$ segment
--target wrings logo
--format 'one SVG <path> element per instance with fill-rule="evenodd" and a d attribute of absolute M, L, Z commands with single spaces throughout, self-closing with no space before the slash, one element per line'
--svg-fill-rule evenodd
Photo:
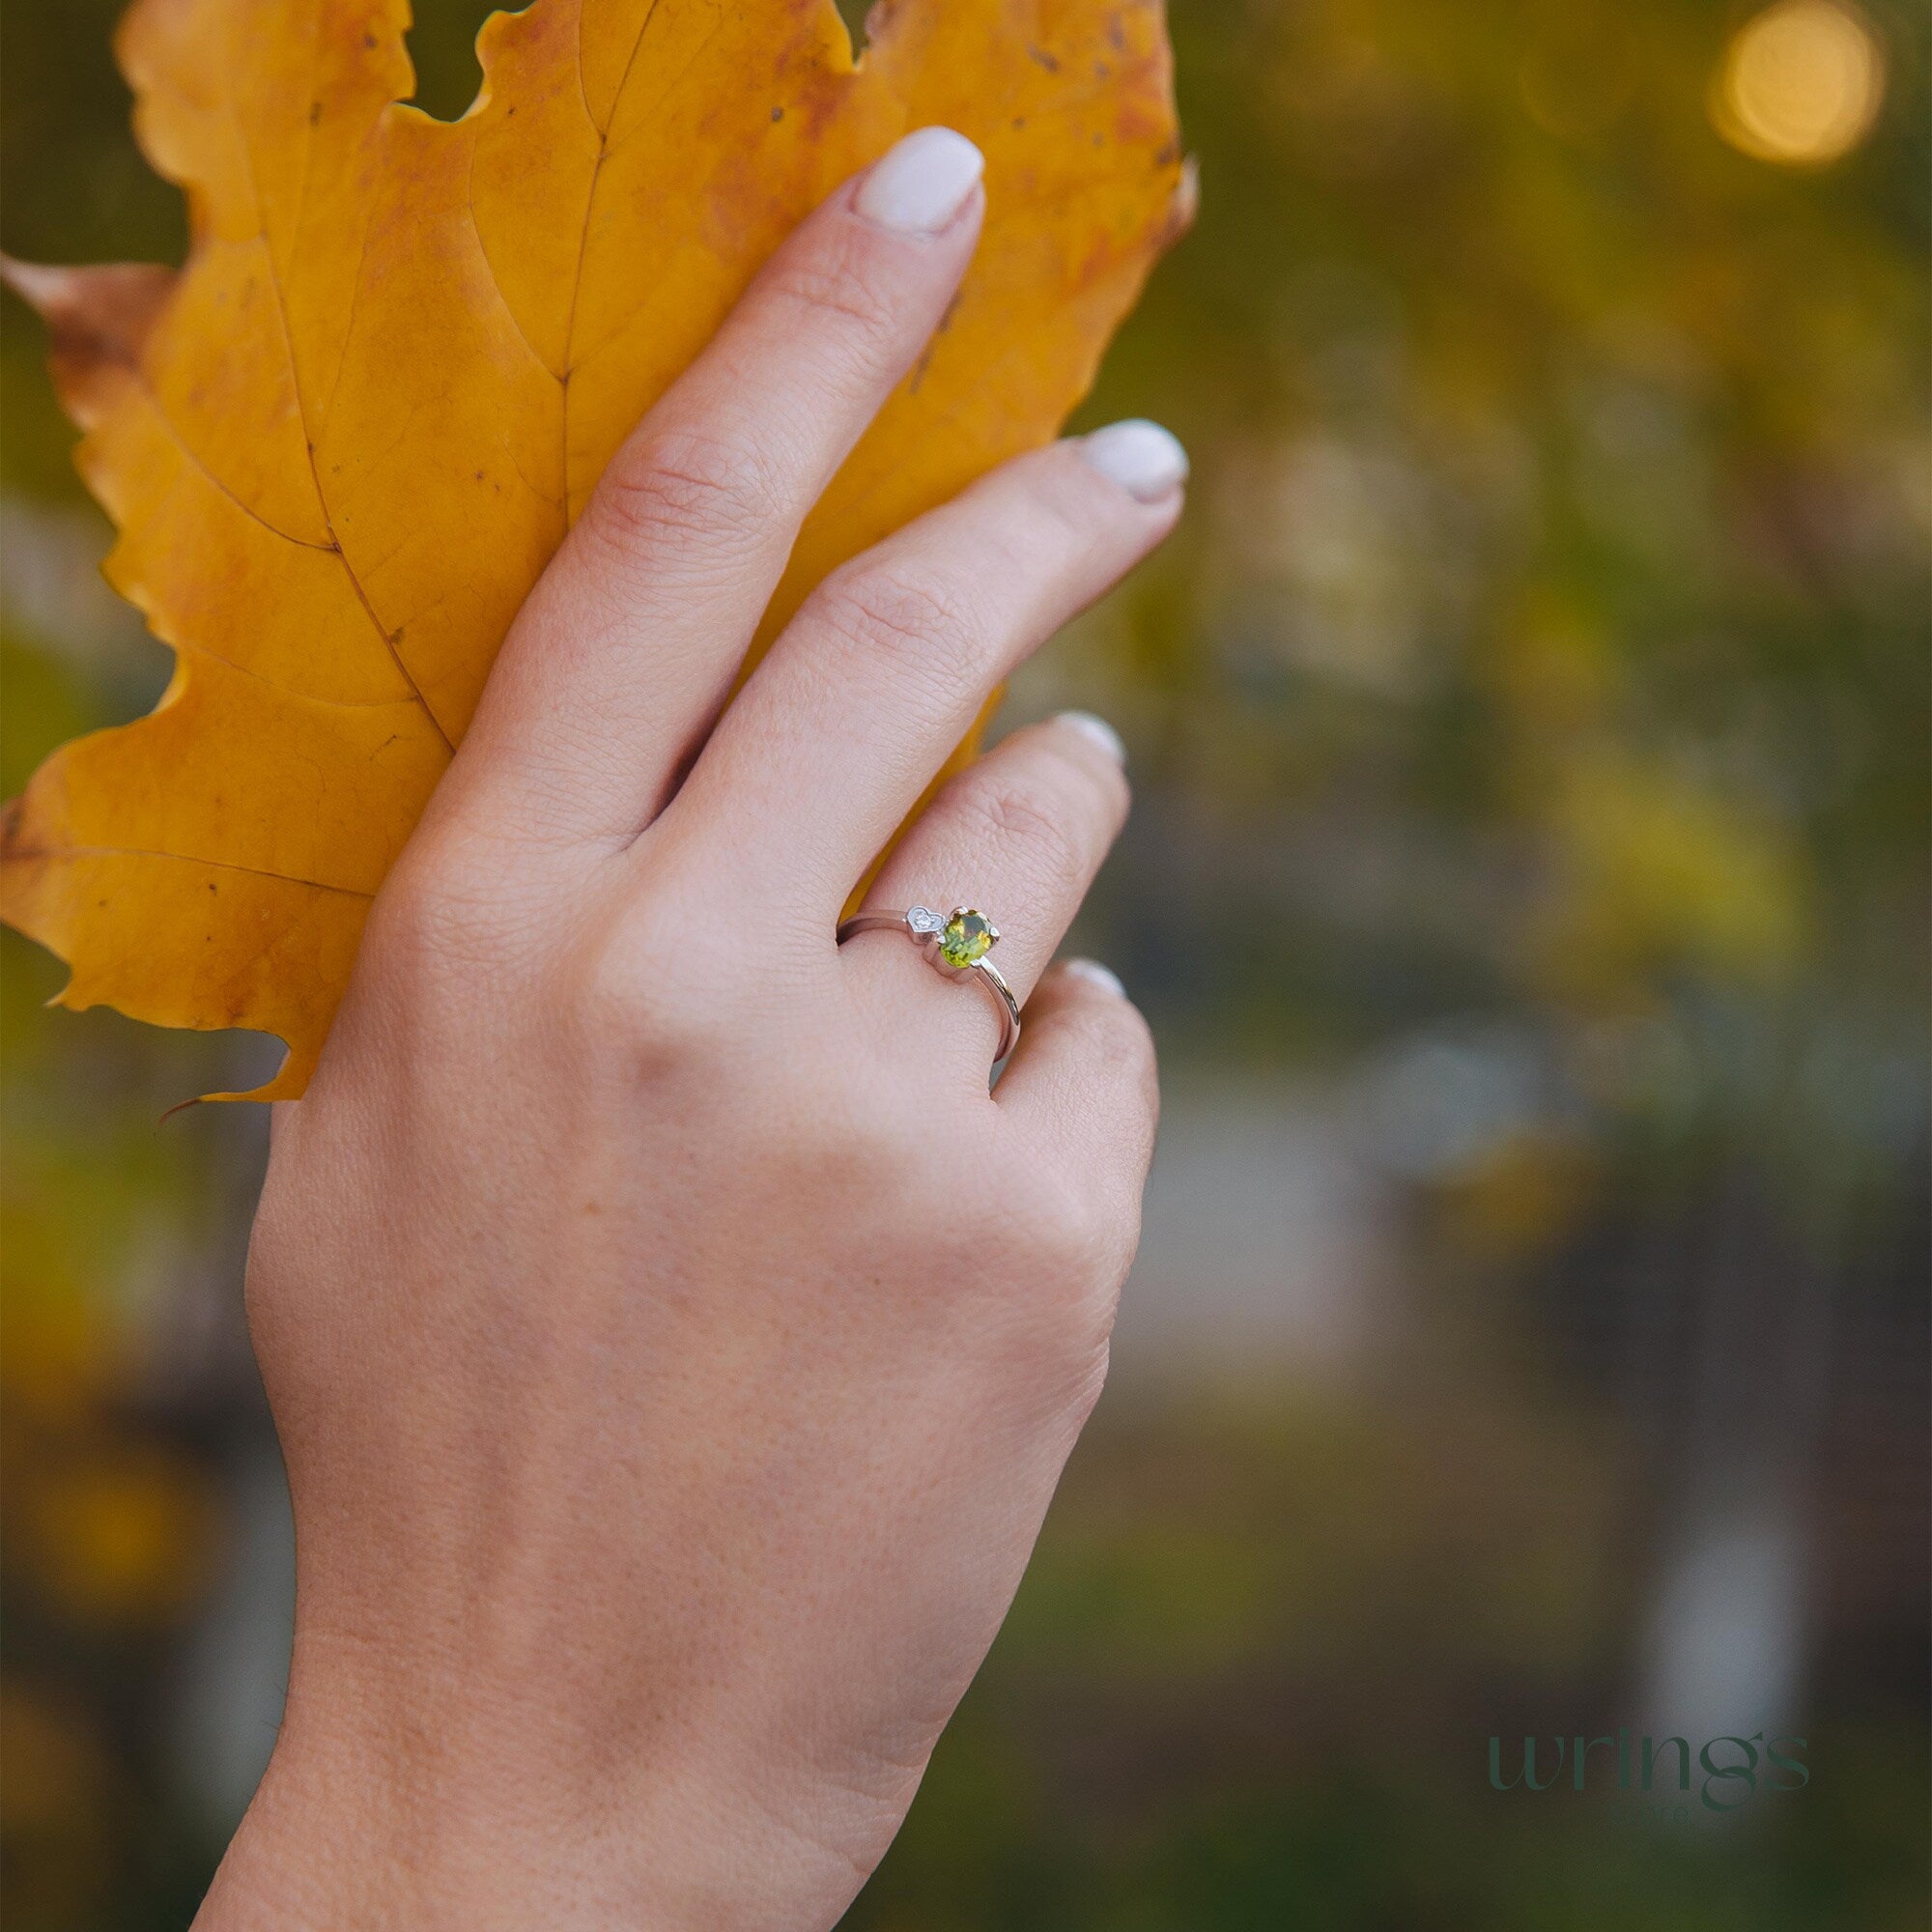
<path fill-rule="evenodd" d="M 1571 1789 L 1580 1793 L 1589 1788 L 1590 1757 L 1601 1747 L 1613 1764 L 1617 1791 L 1690 1793 L 1693 1776 L 1692 1746 L 1686 1738 L 1672 1735 L 1658 1741 L 1645 1734 L 1634 1750 L 1630 1729 L 1622 1727 L 1613 1738 L 1553 1735 L 1553 1753 L 1539 1756 L 1543 1738 L 1524 1736 L 1520 1757 L 1510 1753 L 1513 1775 L 1505 1778 L 1503 1739 L 1492 1735 L 1488 1742 L 1489 1781 L 1493 1790 L 1547 1791 L 1563 1780 L 1567 1749 Z M 1784 1735 L 1767 1741 L 1763 1730 L 1747 1737 L 1724 1735 L 1707 1740 L 1695 1752 L 1694 1763 L 1700 1773 L 1698 1801 L 1708 1810 L 1720 1813 L 1739 1810 L 1762 1789 L 1786 1792 L 1802 1788 L 1810 1782 L 1810 1769 L 1803 1759 L 1808 1746 L 1805 1738 Z M 1609 1763 L 1599 1769 L 1595 1789 L 1603 1789 L 1611 1772 Z"/>

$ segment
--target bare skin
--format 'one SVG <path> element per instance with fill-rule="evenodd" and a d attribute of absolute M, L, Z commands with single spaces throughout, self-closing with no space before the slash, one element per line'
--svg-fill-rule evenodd
<path fill-rule="evenodd" d="M 250 1322 L 286 1456 L 298 1525 L 298 1603 L 288 1715 L 269 1772 L 197 1921 L 199 1928 L 832 1927 L 898 1829 L 934 1744 L 1005 1616 L 1065 1458 L 1101 1386 L 1116 1298 L 1132 1256 L 1157 1103 L 1147 1029 L 1107 974 L 1048 963 L 1126 811 L 1126 781 L 1103 726 L 1071 718 L 1018 731 L 939 796 L 891 860 L 875 903 L 983 904 L 1005 930 L 997 960 L 1028 1006 L 1021 1046 L 989 1094 L 994 1011 L 892 932 L 834 944 L 840 903 L 1003 676 L 1163 538 L 1179 513 L 1185 464 L 1165 433 L 1134 424 L 1019 459 L 843 569 L 815 593 L 722 720 L 719 710 L 804 516 L 937 324 L 973 250 L 983 205 L 971 147 L 927 129 L 835 195 L 780 251 L 710 349 L 639 427 L 512 629 L 470 734 L 375 908 L 351 990 L 306 1098 L 280 1108 L 247 1279 Z"/>

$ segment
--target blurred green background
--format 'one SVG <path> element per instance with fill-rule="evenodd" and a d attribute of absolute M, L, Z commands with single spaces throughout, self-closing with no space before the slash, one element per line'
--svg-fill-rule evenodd
<path fill-rule="evenodd" d="M 1079 941 L 1121 969 L 1163 1037 L 1169 1108 L 1111 1391 L 1072 1465 L 1010 1623 L 939 1753 L 906 1831 L 849 1921 L 867 1932 L 1232 1932 L 1275 1927 L 1904 1931 L 1926 1923 L 1927 760 L 1927 21 L 1915 6 L 1663 0 L 1174 0 L 1182 116 L 1203 181 L 1199 227 L 1160 270 L 1084 418 L 1151 413 L 1188 441 L 1198 477 L 1183 533 L 1020 680 L 1015 718 L 1076 702 L 1113 717 L 1130 740 L 1139 809 Z M 164 1109 L 262 1076 L 273 1047 L 39 1010 L 60 969 L 6 935 L 0 1908 L 18 1930 L 183 1926 L 273 1736 L 290 1609 L 287 1501 L 240 1321 L 240 1266 L 265 1134 L 258 1109 Z M 34 322 L 9 298 L 0 341 L 5 789 L 62 737 L 147 707 L 167 663 L 94 576 L 107 533 L 74 483 Z M 179 258 L 182 212 L 135 156 L 108 49 L 114 0 L 6 0 L 0 18 L 4 243 L 34 259 Z M 1632 1732 L 1804 1739 L 1810 1782 L 1713 1813 L 1690 1793 L 1620 1791 L 1599 1756 L 1584 1789 L 1492 1789 L 1488 1748 Z M 420 0 L 423 100 L 455 114 L 475 85 L 470 0 Z"/>

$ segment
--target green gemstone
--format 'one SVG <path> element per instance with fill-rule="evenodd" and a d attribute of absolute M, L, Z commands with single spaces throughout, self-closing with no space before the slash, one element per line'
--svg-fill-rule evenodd
<path fill-rule="evenodd" d="M 941 958 L 950 966 L 960 969 L 969 967 L 983 956 L 993 944 L 994 934 L 991 923 L 981 913 L 968 909 L 954 912 L 940 935 L 939 951 Z"/>

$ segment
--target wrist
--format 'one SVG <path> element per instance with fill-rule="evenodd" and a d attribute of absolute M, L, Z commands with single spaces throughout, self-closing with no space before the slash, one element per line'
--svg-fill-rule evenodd
<path fill-rule="evenodd" d="M 735 1801 L 695 1767 L 611 1759 L 607 1740 L 567 1741 L 512 1714 L 491 1722 L 492 1699 L 479 1693 L 400 1699 L 359 1681 L 298 1666 L 271 1761 L 195 1921 L 193 1932 L 334 1932 L 348 1924 L 372 1932 L 520 1932 L 630 1925 L 655 1932 L 792 1932 L 838 1923 L 859 1881 L 850 1861 L 787 1833 L 753 1793 Z"/>

